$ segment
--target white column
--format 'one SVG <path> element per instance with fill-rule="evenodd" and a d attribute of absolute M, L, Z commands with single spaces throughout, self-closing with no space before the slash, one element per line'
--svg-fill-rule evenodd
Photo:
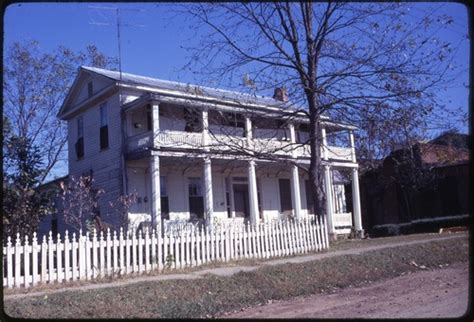
<path fill-rule="evenodd" d="M 354 139 L 354 135 L 352 130 L 350 130 L 349 133 L 350 140 L 351 154 L 352 162 L 356 162 L 355 145 Z"/>
<path fill-rule="evenodd" d="M 252 126 L 252 122 L 250 118 L 249 117 L 245 117 L 245 129 L 246 145 L 249 150 L 249 153 L 252 154 L 253 147 L 252 143 L 253 141 Z"/>
<path fill-rule="evenodd" d="M 202 112 L 202 145 L 203 145 L 205 150 L 209 150 L 209 130 L 208 115 L 208 111 L 207 109 L 203 109 Z"/>
<path fill-rule="evenodd" d="M 291 186 L 292 200 L 292 205 L 294 210 L 294 214 L 296 219 L 301 219 L 301 202 L 300 185 L 298 168 L 296 165 L 292 165 L 291 172 L 290 182 Z"/>
<path fill-rule="evenodd" d="M 213 221 L 213 193 L 212 182 L 211 161 L 209 157 L 204 158 L 204 190 L 205 215 L 205 219 L 207 224 L 211 224 Z"/>
<path fill-rule="evenodd" d="M 155 103 L 154 102 L 151 106 L 152 110 L 152 126 L 153 138 L 153 142 L 156 142 L 160 128 L 159 123 L 159 104 Z M 154 144 L 155 146 L 157 145 L 155 144 Z"/>
<path fill-rule="evenodd" d="M 333 211 L 332 202 L 333 198 L 332 196 L 331 181 L 331 177 L 330 179 L 331 173 L 329 165 L 325 165 L 325 179 L 326 201 L 326 208 L 328 224 L 328 229 L 330 234 L 334 234 L 335 233 L 333 217 Z"/>
<path fill-rule="evenodd" d="M 354 219 L 354 223 L 355 229 L 359 237 L 363 237 L 363 232 L 361 216 L 360 196 L 359 187 L 358 170 L 359 169 L 356 168 L 352 169 L 352 192 Z"/>
<path fill-rule="evenodd" d="M 322 143 L 322 155 L 324 160 L 328 160 L 328 154 L 327 143 L 326 130 L 323 126 L 321 129 Z"/>
<path fill-rule="evenodd" d="M 296 158 L 296 137 L 294 125 L 293 123 L 289 123 L 288 126 L 290 134 L 290 141 L 292 145 L 291 156 L 294 158 Z"/>
<path fill-rule="evenodd" d="M 250 141 L 252 138 L 252 122 L 250 118 L 249 117 L 245 117 L 245 135 L 248 141 Z"/>
<path fill-rule="evenodd" d="M 258 202 L 257 187 L 256 176 L 255 165 L 255 161 L 251 160 L 252 161 L 249 161 L 248 169 L 249 187 L 249 193 L 250 215 L 250 220 L 251 224 L 255 224 L 257 222 L 258 214 Z"/>
<path fill-rule="evenodd" d="M 150 159 L 149 170 L 150 168 L 151 182 L 151 211 L 152 225 L 155 226 L 159 220 L 161 224 L 161 202 L 160 179 L 159 156 L 153 154 Z M 154 147 L 158 136 L 159 130 L 159 104 L 153 102 L 151 106 L 152 110 L 152 128 Z"/>
<path fill-rule="evenodd" d="M 151 214 L 153 228 L 161 219 L 161 202 L 160 179 L 159 156 L 153 154 L 150 158 L 150 166 L 149 164 L 151 179 Z"/>
<path fill-rule="evenodd" d="M 294 214 L 296 219 L 301 219 L 301 200 L 300 187 L 298 167 L 296 165 L 292 165 L 291 172 L 290 182 L 291 186 L 292 200 L 292 206 L 294 210 Z M 296 159 L 296 139 L 295 128 L 293 123 L 289 123 L 288 126 L 290 134 L 290 142 L 293 146 L 292 147 L 291 154 L 292 158 Z"/>

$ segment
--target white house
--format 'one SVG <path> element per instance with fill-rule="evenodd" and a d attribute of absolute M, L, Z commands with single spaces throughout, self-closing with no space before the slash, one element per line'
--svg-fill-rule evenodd
<path fill-rule="evenodd" d="M 69 176 L 92 174 L 96 187 L 106 190 L 99 203 L 101 220 L 120 227 L 120 216 L 108 206 L 121 195 L 137 194 L 137 201 L 130 209 L 128 216 L 130 227 L 135 228 L 142 221 L 204 219 L 208 221 L 229 220 L 257 222 L 275 220 L 288 216 L 299 218 L 313 215 L 307 170 L 309 166 L 309 147 L 305 143 L 309 136 L 307 116 L 286 100 L 283 93 L 277 90 L 275 98 L 264 97 L 161 80 L 96 68 L 82 66 L 57 116 L 68 122 Z M 322 148 L 328 203 L 328 226 L 330 233 L 348 233 L 352 227 L 362 234 L 358 180 L 358 166 L 355 156 L 353 126 L 337 123 L 324 117 L 322 134 L 326 143 Z M 353 214 L 346 211 L 344 185 L 338 183 L 337 172 L 351 172 L 352 186 Z M 347 143 L 344 147 L 331 145 L 331 141 Z"/>

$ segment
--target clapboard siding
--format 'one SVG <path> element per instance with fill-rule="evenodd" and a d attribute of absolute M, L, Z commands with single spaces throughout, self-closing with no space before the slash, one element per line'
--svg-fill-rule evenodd
<path fill-rule="evenodd" d="M 116 93 L 99 102 L 69 120 L 68 125 L 68 129 L 69 139 L 68 144 L 69 152 L 69 174 L 73 176 L 79 176 L 92 171 L 94 179 L 94 187 L 103 189 L 106 193 L 99 199 L 99 208 L 103 220 L 110 224 L 119 225 L 119 218 L 110 207 L 109 203 L 115 201 L 122 193 L 121 147 L 122 143 L 121 123 L 119 95 Z M 108 132 L 109 138 L 109 147 L 101 151 L 100 146 L 100 105 L 107 101 Z M 83 116 L 84 132 L 84 157 L 77 161 L 74 145 L 77 139 L 77 118 Z M 132 95 L 132 99 L 137 97 Z"/>

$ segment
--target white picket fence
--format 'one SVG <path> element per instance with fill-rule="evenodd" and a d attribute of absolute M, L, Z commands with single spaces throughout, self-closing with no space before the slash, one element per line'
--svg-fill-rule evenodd
<path fill-rule="evenodd" d="M 48 241 L 44 235 L 42 242 L 38 242 L 35 234 L 31 240 L 26 236 L 22 242 L 18 234 L 14 246 L 9 236 L 3 251 L 3 285 L 10 288 L 17 287 L 27 287 L 47 283 L 59 283 L 80 280 L 87 280 L 103 277 L 145 273 L 153 270 L 176 269 L 199 266 L 214 261 L 226 261 L 247 258 L 267 258 L 300 254 L 310 251 L 318 251 L 328 248 L 328 238 L 326 221 L 317 219 L 311 221 L 262 223 L 254 225 L 234 224 L 222 225 L 204 229 L 191 226 L 163 232 L 159 224 L 156 229 L 126 236 L 121 228 L 119 233 L 109 231 L 105 234 L 73 234 L 71 239 L 66 230 L 63 239 L 59 234 L 54 242 L 50 231 Z"/>

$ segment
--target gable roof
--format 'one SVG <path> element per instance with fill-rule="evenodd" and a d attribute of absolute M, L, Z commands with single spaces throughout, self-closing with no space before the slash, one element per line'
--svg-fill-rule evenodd
<path fill-rule="evenodd" d="M 87 70 L 124 84 L 146 86 L 161 89 L 177 91 L 189 94 L 197 94 L 223 100 L 237 100 L 242 103 L 260 104 L 263 105 L 288 109 L 301 109 L 302 107 L 289 102 L 283 102 L 270 97 L 253 95 L 246 93 L 207 87 L 193 84 L 170 81 L 138 75 L 122 72 L 121 76 L 119 71 L 108 70 L 94 67 L 82 66 L 81 69 Z"/>
<path fill-rule="evenodd" d="M 73 106 L 68 106 L 85 75 L 89 74 L 93 74 L 105 79 L 111 80 L 112 85 L 97 93 L 101 95 L 106 95 L 117 85 L 126 85 L 134 87 L 138 87 L 137 89 L 145 91 L 152 89 L 165 92 L 169 91 L 167 95 L 175 95 L 192 96 L 215 100 L 222 100 L 222 102 L 235 103 L 266 109 L 271 109 L 287 113 L 307 109 L 290 102 L 283 102 L 270 97 L 253 95 L 246 93 L 207 87 L 191 84 L 177 82 L 164 80 L 143 76 L 122 72 L 87 66 L 81 66 L 75 79 L 57 115 L 58 117 L 63 118 L 72 111 Z M 341 122 L 329 122 L 333 125 L 349 129 L 358 129 L 355 126 Z M 328 115 L 321 115 L 321 119 L 329 121 Z M 95 96 L 79 104 L 84 104 L 91 100 L 97 99 Z"/>
<path fill-rule="evenodd" d="M 56 116 L 61 118 L 71 110 L 75 106 L 70 106 L 71 102 L 80 89 L 80 85 L 84 80 L 91 72 L 84 68 L 80 67 L 74 80 L 68 91 L 68 92 Z M 100 77 L 107 79 L 104 75 L 96 74 Z M 84 102 L 78 103 L 80 104 Z"/>

